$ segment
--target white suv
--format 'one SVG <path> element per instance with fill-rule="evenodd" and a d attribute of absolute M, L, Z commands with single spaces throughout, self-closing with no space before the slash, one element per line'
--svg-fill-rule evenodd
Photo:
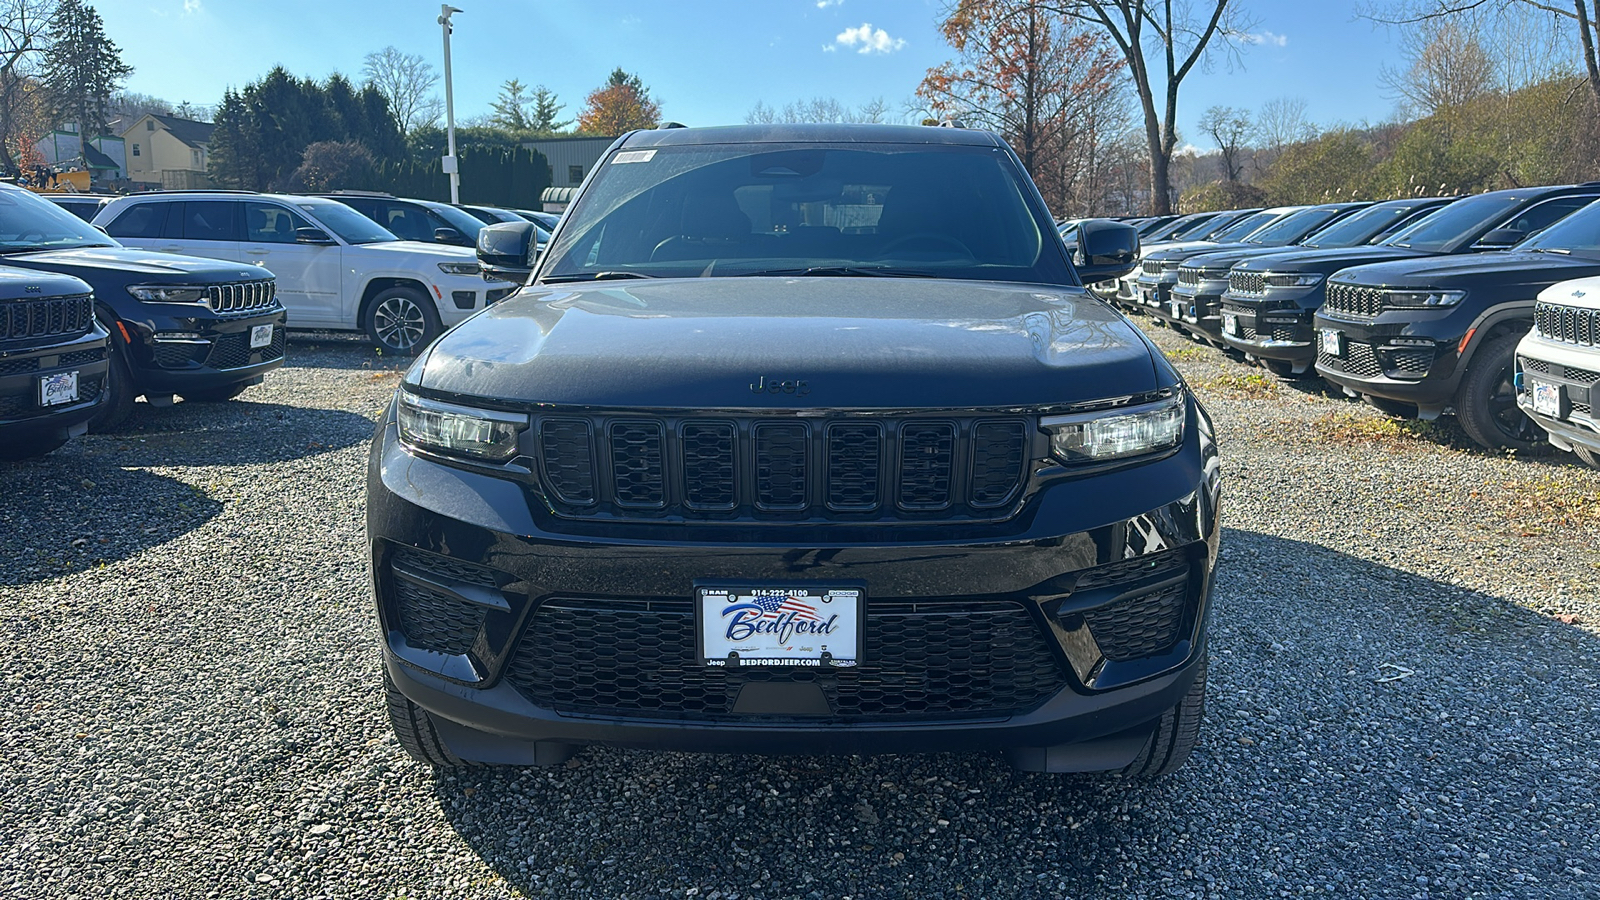
<path fill-rule="evenodd" d="M 1600 276 L 1559 282 L 1538 293 L 1532 330 L 1522 339 L 1516 350 L 1517 401 L 1522 411 L 1547 432 L 1551 445 L 1576 453 L 1586 464 L 1600 468 L 1600 413 L 1593 406 L 1600 403 Z"/>
<path fill-rule="evenodd" d="M 187 191 L 133 195 L 112 200 L 92 221 L 127 246 L 172 253 L 250 263 L 268 268 L 277 278 L 277 298 L 287 310 L 289 328 L 364 330 L 377 345 L 391 352 L 413 353 L 428 345 L 444 330 L 516 290 L 511 283 L 485 281 L 472 248 L 404 241 L 346 205 L 322 198 L 226 191 Z"/>

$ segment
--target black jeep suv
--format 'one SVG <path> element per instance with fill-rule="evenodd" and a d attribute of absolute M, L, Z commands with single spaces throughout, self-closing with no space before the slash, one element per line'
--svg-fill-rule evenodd
<path fill-rule="evenodd" d="M 104 431 L 125 420 L 141 393 L 153 404 L 169 405 L 177 394 L 190 401 L 219 401 L 233 398 L 283 363 L 285 312 L 275 299 L 275 280 L 270 272 L 254 265 L 128 249 L 68 212 L 26 190 L 0 184 L 0 262 L 7 266 L 76 276 L 92 286 L 96 313 L 111 335 L 105 400 L 90 423 L 91 430 Z"/>
<path fill-rule="evenodd" d="M 1329 280 L 1327 301 L 1314 320 L 1319 331 L 1317 371 L 1326 379 L 1392 413 L 1426 419 L 1451 410 L 1472 440 L 1489 449 L 1511 448 L 1526 451 L 1545 444 L 1545 433 L 1518 408 L 1514 366 L 1516 345 L 1533 327 L 1537 293 L 1559 281 L 1600 275 L 1600 203 L 1593 203 L 1506 252 L 1367 265 L 1340 271 Z"/>
<path fill-rule="evenodd" d="M 1312 318 L 1324 302 L 1327 277 L 1340 270 L 1369 263 L 1506 249 L 1592 201 L 1600 192 L 1600 184 L 1519 189 L 1493 192 L 1454 201 L 1379 243 L 1350 248 L 1291 251 L 1243 260 L 1229 271 L 1229 287 L 1222 297 L 1224 340 L 1282 376 L 1310 372 L 1317 359 Z"/>
<path fill-rule="evenodd" d="M 523 291 L 448 332 L 411 366 L 375 436 L 369 465 L 368 524 L 391 721 L 407 750 L 426 763 L 555 763 L 588 742 L 706 751 L 836 753 L 1003 750 L 1023 769 L 1162 773 L 1178 766 L 1196 742 L 1205 684 L 1207 619 L 1218 541 L 1219 464 L 1208 417 L 1159 350 L 1080 284 L 1131 269 L 1138 245 L 1132 227 L 1103 221 L 1080 227 L 1077 272 L 1039 194 L 1007 144 L 984 131 L 889 126 L 780 126 L 634 131 L 607 151 Z M 527 264 L 530 228 L 497 245 L 514 225 L 487 226 L 478 251 L 488 268 Z"/>
<path fill-rule="evenodd" d="M 90 287 L 82 281 L 71 277 L 0 267 L 0 460 L 13 461 L 46 454 L 87 429 L 87 423 L 102 399 L 107 365 L 107 333 L 96 319 Z"/>

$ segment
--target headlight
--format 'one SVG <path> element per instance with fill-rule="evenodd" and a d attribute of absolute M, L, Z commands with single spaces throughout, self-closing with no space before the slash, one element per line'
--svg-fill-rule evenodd
<path fill-rule="evenodd" d="M 1310 273 L 1312 274 L 1264 274 L 1263 279 L 1266 286 L 1273 287 L 1307 287 L 1314 286 L 1322 281 L 1324 276 L 1320 274 Z"/>
<path fill-rule="evenodd" d="M 527 415 L 479 409 L 422 398 L 401 390 L 398 406 L 398 428 L 402 442 L 418 449 L 502 463 L 516 455 L 519 434 L 530 426 Z"/>
<path fill-rule="evenodd" d="M 206 291 L 205 287 L 150 285 L 133 285 L 126 288 L 127 292 L 136 299 L 145 302 L 192 304 L 203 304 Z"/>
<path fill-rule="evenodd" d="M 481 269 L 477 263 L 467 263 L 443 262 L 437 264 L 439 269 L 445 274 L 456 275 L 478 275 Z"/>
<path fill-rule="evenodd" d="M 1451 290 L 1447 291 L 1387 291 L 1384 298 L 1384 305 L 1394 307 L 1428 307 L 1453 306 L 1461 302 L 1466 295 L 1466 291 Z"/>
<path fill-rule="evenodd" d="M 1143 455 L 1174 447 L 1181 443 L 1186 412 L 1185 398 L 1181 390 L 1170 397 L 1151 403 L 1095 412 L 1045 417 L 1040 426 L 1050 435 L 1053 454 L 1065 463 L 1096 462 Z"/>

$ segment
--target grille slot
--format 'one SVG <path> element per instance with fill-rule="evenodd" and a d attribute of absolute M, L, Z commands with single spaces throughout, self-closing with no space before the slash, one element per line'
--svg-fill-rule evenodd
<path fill-rule="evenodd" d="M 697 510 L 718 510 L 733 509 L 736 500 L 735 461 L 737 450 L 735 428 L 730 423 L 689 423 L 683 426 L 684 505 Z"/>
<path fill-rule="evenodd" d="M 560 501 L 568 505 L 588 506 L 596 503 L 596 496 L 590 423 L 585 419 L 549 418 L 541 421 L 539 433 L 546 483 Z"/>
<path fill-rule="evenodd" d="M 1600 310 L 1567 306 L 1539 301 L 1534 308 L 1535 331 L 1544 339 L 1584 346 L 1594 346 L 1600 342 Z"/>
<path fill-rule="evenodd" d="M 755 428 L 756 471 L 757 481 L 756 489 L 757 505 L 765 510 L 803 510 L 807 505 L 806 477 L 807 461 L 807 430 L 805 425 L 785 423 L 764 423 Z"/>
<path fill-rule="evenodd" d="M 207 305 L 217 314 L 228 315 L 254 312 L 275 307 L 275 282 L 271 280 L 207 285 L 205 297 Z"/>
<path fill-rule="evenodd" d="M 1157 260 L 1146 260 L 1141 263 L 1141 270 L 1143 274 L 1150 275 L 1159 275 L 1162 270 L 1162 263 Z"/>
<path fill-rule="evenodd" d="M 741 688 L 751 682 L 816 683 L 827 699 L 830 715 L 802 721 L 866 722 L 1006 716 L 1031 710 L 1066 685 L 1038 625 L 1020 604 L 996 601 L 920 604 L 867 602 L 863 664 L 846 670 L 705 667 L 696 663 L 692 603 L 678 600 L 624 601 L 565 599 L 544 602 L 532 617 L 507 672 L 507 680 L 531 702 L 560 712 L 707 721 L 748 719 L 731 711 Z"/>
<path fill-rule="evenodd" d="M 1229 286 L 1231 291 L 1241 294 L 1264 294 L 1266 285 L 1262 273 L 1232 271 L 1229 275 Z"/>
<path fill-rule="evenodd" d="M 945 423 L 932 423 L 907 426 L 902 432 L 900 469 L 900 507 L 907 509 L 942 509 L 950 504 L 951 492 L 951 475 L 955 438 L 955 426 Z"/>
<path fill-rule="evenodd" d="M 1330 283 L 1327 289 L 1326 311 L 1349 317 L 1370 318 L 1377 316 L 1382 309 L 1384 292 L 1377 288 L 1370 288 L 1338 283 Z"/>
<path fill-rule="evenodd" d="M 662 428 L 659 422 L 616 422 L 611 424 L 609 440 L 614 499 L 619 506 L 637 509 L 657 509 L 665 505 L 664 470 Z"/>
<path fill-rule="evenodd" d="M 87 332 L 91 328 L 94 316 L 92 295 L 80 295 L 31 299 L 0 303 L 0 342 L 48 337 L 76 335 Z"/>
<path fill-rule="evenodd" d="M 882 431 L 876 424 L 836 424 L 828 428 L 828 508 L 842 511 L 864 511 L 879 507 L 879 486 L 881 463 Z"/>
<path fill-rule="evenodd" d="M 1003 505 L 1011 500 L 1021 484 L 1026 454 L 1026 432 L 1022 422 L 983 422 L 974 428 L 972 473 L 969 503 L 976 508 L 991 508 Z"/>

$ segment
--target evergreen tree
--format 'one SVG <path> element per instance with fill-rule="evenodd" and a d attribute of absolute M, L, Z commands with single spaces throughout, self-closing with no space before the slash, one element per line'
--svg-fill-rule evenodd
<path fill-rule="evenodd" d="M 539 135 L 549 135 L 564 131 L 573 124 L 573 120 L 558 121 L 558 117 L 567 104 L 558 102 L 556 94 L 540 84 L 533 91 L 530 101 L 531 111 L 528 117 L 530 130 Z"/>
<path fill-rule="evenodd" d="M 513 77 L 502 85 L 499 96 L 492 105 L 494 112 L 490 119 L 490 123 L 512 131 L 526 131 L 530 126 L 530 120 L 526 109 L 533 99 L 526 95 L 527 87 Z"/>
<path fill-rule="evenodd" d="M 45 54 L 43 80 L 52 101 L 52 110 L 59 122 L 75 122 L 84 137 L 98 136 L 106 131 L 111 97 L 134 69 L 121 61 L 119 48 L 105 34 L 102 19 L 95 9 L 82 0 L 62 0 L 50 20 L 51 47 Z"/>

